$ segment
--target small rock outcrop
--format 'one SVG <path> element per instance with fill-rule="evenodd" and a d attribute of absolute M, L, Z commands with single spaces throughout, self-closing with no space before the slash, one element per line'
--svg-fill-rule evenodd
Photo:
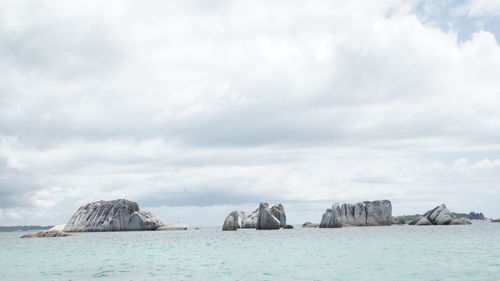
<path fill-rule="evenodd" d="M 222 227 L 222 230 L 227 231 L 236 230 L 239 228 L 246 228 L 263 229 L 258 227 L 258 222 L 261 215 L 261 210 L 260 205 L 257 209 L 249 213 L 238 211 L 236 210 L 231 212 L 226 218 Z M 286 216 L 284 208 L 281 203 L 274 203 L 270 204 L 266 203 L 260 203 L 266 205 L 269 212 L 271 216 L 279 222 L 279 228 L 284 228 L 286 225 Z M 270 217 L 268 220 L 272 220 Z"/>
<path fill-rule="evenodd" d="M 294 229 L 293 225 L 288 224 L 284 226 L 283 229 Z"/>
<path fill-rule="evenodd" d="M 126 231 L 149 230 L 153 230 L 165 224 L 161 220 L 153 215 L 149 212 L 141 211 L 137 203 L 123 199 L 93 202 L 80 207 L 64 227 L 64 231 L 69 232 L 83 232 L 106 231 Z"/>
<path fill-rule="evenodd" d="M 279 219 L 274 215 L 268 203 L 260 203 L 256 229 L 259 230 L 267 230 L 280 229 L 281 223 Z"/>
<path fill-rule="evenodd" d="M 41 231 L 36 233 L 22 235 L 21 238 L 32 238 L 51 237 L 61 237 L 72 236 L 73 234 L 68 233 L 56 230 L 49 230 L 45 231 Z"/>
<path fill-rule="evenodd" d="M 406 222 L 405 218 L 401 216 L 396 216 L 398 217 L 392 217 L 392 221 L 391 224 L 401 225 L 406 223 Z"/>
<path fill-rule="evenodd" d="M 160 231 L 175 230 L 187 230 L 187 225 L 181 222 L 177 222 L 169 224 L 168 224 L 161 226 L 156 229 L 156 231 Z"/>
<path fill-rule="evenodd" d="M 500 222 L 500 218 L 496 218 L 498 219 L 492 219 L 489 221 L 494 222 Z"/>
<path fill-rule="evenodd" d="M 302 224 L 302 227 L 305 228 L 315 228 L 319 227 L 319 224 L 308 222 L 306 222 Z"/>
<path fill-rule="evenodd" d="M 392 208 L 390 200 L 378 200 L 376 201 L 367 201 L 354 204 L 342 204 L 336 203 L 323 214 L 321 222 L 319 226 L 321 228 L 336 228 L 344 226 L 376 226 L 391 225 L 392 221 Z"/>
<path fill-rule="evenodd" d="M 463 218 L 459 218 L 447 208 L 445 204 L 442 204 L 428 211 L 408 224 L 413 225 L 430 225 L 428 224 L 419 224 L 420 221 L 427 221 L 433 225 L 439 225 L 462 224 L 471 224 L 470 220 Z"/>

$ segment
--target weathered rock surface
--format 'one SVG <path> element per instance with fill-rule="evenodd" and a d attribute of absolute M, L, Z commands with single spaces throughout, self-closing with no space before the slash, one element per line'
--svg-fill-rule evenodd
<path fill-rule="evenodd" d="M 448 209 L 445 204 L 442 204 L 426 212 L 423 216 L 416 219 L 411 222 L 410 221 L 410 225 L 424 225 L 417 223 L 425 218 L 430 224 L 435 225 L 439 225 L 462 224 L 471 224 L 470 220 L 463 218 L 457 218 L 455 214 Z"/>
<path fill-rule="evenodd" d="M 31 238 L 50 237 L 59 237 L 72 236 L 73 234 L 68 233 L 60 231 L 54 230 L 49 230 L 45 231 L 41 231 L 36 233 L 22 235 L 21 238 Z"/>
<path fill-rule="evenodd" d="M 315 228 L 319 227 L 319 224 L 308 222 L 306 222 L 302 224 L 302 227 L 305 228 Z"/>
<path fill-rule="evenodd" d="M 256 228 L 259 209 L 257 208 L 252 212 L 248 214 L 244 212 L 239 212 L 240 219 L 241 223 L 241 228 Z"/>
<path fill-rule="evenodd" d="M 398 217 L 392 217 L 392 221 L 391 224 L 401 225 L 406 223 L 406 222 L 405 218 L 401 216 L 396 216 Z"/>
<path fill-rule="evenodd" d="M 452 220 L 450 223 L 450 225 L 464 225 L 471 224 L 473 223 L 469 220 L 465 218 L 459 218 Z"/>
<path fill-rule="evenodd" d="M 342 221 L 341 216 L 342 218 L 340 206 L 337 202 L 332 206 L 332 208 L 326 210 L 326 211 L 323 215 L 320 224 L 319 228 L 338 228 L 342 227 Z"/>
<path fill-rule="evenodd" d="M 249 213 L 238 211 L 233 211 L 227 216 L 222 228 L 222 230 L 235 230 L 239 228 L 251 228 L 258 229 L 258 220 L 260 216 L 260 207 L 253 211 Z M 280 203 L 271 203 L 273 204 L 264 203 L 262 204 L 266 204 L 272 217 L 273 217 L 279 221 L 279 225 L 284 228 L 286 225 L 286 214 L 283 205 Z M 267 219 L 272 220 L 271 217 Z"/>
<path fill-rule="evenodd" d="M 222 230 L 225 231 L 234 231 L 240 228 L 240 219 L 239 212 L 235 210 L 236 211 L 232 211 L 226 218 L 223 225 Z"/>
<path fill-rule="evenodd" d="M 366 215 L 366 226 L 384 226 L 391 225 L 392 217 L 392 206 L 390 200 L 378 200 L 374 201 L 365 201 Z"/>
<path fill-rule="evenodd" d="M 64 227 L 64 231 L 69 232 L 82 232 L 105 231 L 120 231 L 143 230 L 153 230 L 165 224 L 160 219 L 148 212 L 140 211 L 137 203 L 123 199 L 104 201 L 103 200 L 90 203 L 80 207 Z"/>
<path fill-rule="evenodd" d="M 156 231 L 160 231 L 175 230 L 187 230 L 187 225 L 181 222 L 176 222 L 174 223 L 168 224 L 161 226 L 157 228 L 156 227 Z"/>
<path fill-rule="evenodd" d="M 273 214 L 272 210 L 269 205 L 268 203 L 260 203 L 256 229 L 259 230 L 267 230 L 280 229 L 281 223 L 279 219 L 275 216 Z M 279 213 L 280 210 L 276 210 L 275 213 Z M 280 209 L 283 209 L 282 205 Z"/>
<path fill-rule="evenodd" d="M 390 200 L 378 200 L 376 201 L 367 201 L 354 204 L 341 204 L 336 203 L 324 213 L 319 228 L 333 228 L 345 226 L 374 226 L 391 225 L 392 221 L 392 208 Z"/>
<path fill-rule="evenodd" d="M 418 219 L 413 222 L 409 223 L 412 225 L 432 225 L 432 224 L 426 217 L 422 217 Z"/>

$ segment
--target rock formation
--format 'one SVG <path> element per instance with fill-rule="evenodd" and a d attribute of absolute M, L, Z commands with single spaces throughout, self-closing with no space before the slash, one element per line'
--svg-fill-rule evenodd
<path fill-rule="evenodd" d="M 455 214 L 448 209 L 445 204 L 443 204 L 438 206 L 433 209 L 428 211 L 408 224 L 412 225 L 429 225 L 427 221 L 433 225 L 439 225 L 462 224 L 471 224 L 470 220 L 463 218 L 457 218 Z M 422 222 L 422 221 L 426 223 L 424 224 Z"/>
<path fill-rule="evenodd" d="M 258 229 L 258 220 L 261 215 L 260 207 L 250 213 L 242 212 L 237 210 L 233 211 L 227 216 L 222 228 L 222 230 L 236 230 L 239 228 L 251 228 Z M 271 204 L 265 203 L 260 203 L 267 205 L 268 210 L 271 216 L 279 221 L 279 226 L 278 228 L 282 227 L 283 229 L 286 225 L 286 216 L 283 205 L 280 203 L 275 203 Z"/>
<path fill-rule="evenodd" d="M 257 208 L 252 212 L 248 214 L 244 212 L 239 212 L 240 222 L 240 227 L 243 228 L 256 228 L 257 222 L 258 213 L 259 209 Z"/>
<path fill-rule="evenodd" d="M 45 230 L 47 231 L 42 231 L 35 233 L 22 235 L 21 238 L 31 238 L 50 237 L 59 237 L 72 236 L 73 234 L 68 233 L 60 231 L 54 230 Z"/>
<path fill-rule="evenodd" d="M 280 221 L 273 213 L 268 203 L 260 203 L 256 229 L 259 230 L 267 230 L 280 229 L 280 225 L 281 225 Z"/>
<path fill-rule="evenodd" d="M 319 224 L 308 222 L 306 222 L 302 224 L 302 227 L 305 228 L 315 228 L 319 227 Z"/>
<path fill-rule="evenodd" d="M 151 212 L 140 211 L 137 203 L 123 199 L 93 202 L 80 207 L 70 219 L 64 228 L 65 232 L 82 232 L 105 231 L 122 231 L 145 230 L 153 230 L 165 224 L 161 220 L 150 213 Z"/>
<path fill-rule="evenodd" d="M 222 229 L 224 231 L 234 231 L 240 228 L 240 219 L 239 212 L 235 210 L 236 211 L 233 211 L 229 214 L 224 222 Z"/>
<path fill-rule="evenodd" d="M 354 204 L 342 204 L 336 203 L 324 213 L 319 228 L 335 228 L 345 226 L 374 226 L 391 225 L 392 221 L 392 208 L 390 200 L 378 200 L 376 201 L 367 201 Z"/>

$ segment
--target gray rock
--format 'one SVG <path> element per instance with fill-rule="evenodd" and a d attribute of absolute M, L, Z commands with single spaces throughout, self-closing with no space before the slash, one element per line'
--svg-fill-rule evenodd
<path fill-rule="evenodd" d="M 392 208 L 390 200 L 379 200 L 375 201 L 367 201 L 354 204 L 344 204 L 340 205 L 336 202 L 331 209 L 327 209 L 323 216 L 320 224 L 320 228 L 330 228 L 346 226 L 372 226 L 391 225 L 392 221 Z"/>
<path fill-rule="evenodd" d="M 424 225 L 432 225 L 432 223 L 425 217 L 421 217 L 417 219 L 413 222 L 415 223 L 412 222 L 412 225 L 419 225 L 417 226 Z"/>
<path fill-rule="evenodd" d="M 280 227 L 284 227 L 287 225 L 286 222 L 286 216 L 283 205 L 280 203 L 276 203 L 272 204 L 269 204 L 269 207 L 272 215 L 280 221 Z"/>
<path fill-rule="evenodd" d="M 459 218 L 452 220 L 450 223 L 450 225 L 464 225 L 471 224 L 473 223 L 469 220 L 465 218 Z"/>
<path fill-rule="evenodd" d="M 305 222 L 302 226 L 304 228 L 315 228 L 319 227 L 319 224 L 309 222 Z"/>
<path fill-rule="evenodd" d="M 391 225 L 392 219 L 392 206 L 390 200 L 378 200 L 374 201 L 365 201 L 366 215 L 366 226 L 376 226 Z"/>
<path fill-rule="evenodd" d="M 319 227 L 322 228 L 338 228 L 342 227 L 342 223 L 340 205 L 336 202 L 332 207 L 332 208 L 325 210 L 327 211 L 323 214 Z"/>
<path fill-rule="evenodd" d="M 451 223 L 457 217 L 449 210 L 448 210 L 445 204 L 441 204 L 433 209 L 426 212 L 423 216 L 427 218 L 432 224 L 437 225 L 447 225 Z"/>
<path fill-rule="evenodd" d="M 494 222 L 500 222 L 500 218 L 496 218 L 498 219 L 492 219 L 489 221 Z"/>
<path fill-rule="evenodd" d="M 240 228 L 240 219 L 239 212 L 235 210 L 236 211 L 232 211 L 227 217 L 223 225 L 222 230 L 225 231 L 234 231 Z"/>
<path fill-rule="evenodd" d="M 401 216 L 396 216 L 398 217 L 392 217 L 392 221 L 391 224 L 397 224 L 395 225 L 405 224 L 406 222 L 405 218 Z"/>
<path fill-rule="evenodd" d="M 64 231 L 69 232 L 82 232 L 105 231 L 118 231 L 141 230 L 153 230 L 164 224 L 161 220 L 148 212 L 141 212 L 137 203 L 123 199 L 93 202 L 80 207 L 64 227 Z"/>
<path fill-rule="evenodd" d="M 252 212 L 248 214 L 244 212 L 240 212 L 239 214 L 241 219 L 241 228 L 256 228 L 259 209 L 257 208 Z"/>
<path fill-rule="evenodd" d="M 284 226 L 283 229 L 293 229 L 294 228 L 293 225 L 288 224 Z"/>
<path fill-rule="evenodd" d="M 45 231 L 41 231 L 36 233 L 22 235 L 21 238 L 31 238 L 50 237 L 60 237 L 73 236 L 73 234 L 68 233 L 56 230 L 49 230 Z"/>
<path fill-rule="evenodd" d="M 342 224 L 342 226 L 366 226 L 366 210 L 365 205 L 361 202 L 354 204 L 342 204 L 340 208 L 340 216 Z"/>
<path fill-rule="evenodd" d="M 127 230 L 136 230 L 134 231 L 143 230 L 154 230 L 163 225 L 165 224 L 158 218 L 154 216 L 154 215 L 147 211 L 135 211 L 130 217 L 128 225 Z"/>
<path fill-rule="evenodd" d="M 268 203 L 260 203 L 256 229 L 261 230 L 267 230 L 280 229 L 280 224 L 281 224 L 280 220 L 273 215 L 270 208 Z"/>

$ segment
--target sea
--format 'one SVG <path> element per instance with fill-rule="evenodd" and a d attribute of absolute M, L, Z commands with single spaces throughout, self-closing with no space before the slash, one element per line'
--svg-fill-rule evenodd
<path fill-rule="evenodd" d="M 78 233 L 70 237 L 21 239 L 20 236 L 28 232 L 0 232 L 0 280 L 45 280 L 49 281 L 64 280 L 279 280 L 340 280 L 455 281 L 459 280 L 500 281 L 500 224 L 487 221 L 474 221 L 472 225 L 436 226 L 418 226 L 400 225 L 373 227 L 350 227 L 330 229 L 302 228 L 298 225 L 293 229 L 271 230 L 258 230 L 249 229 L 223 233 L 219 227 L 204 227 L 182 231 L 99 232 L 91 233 Z"/>

